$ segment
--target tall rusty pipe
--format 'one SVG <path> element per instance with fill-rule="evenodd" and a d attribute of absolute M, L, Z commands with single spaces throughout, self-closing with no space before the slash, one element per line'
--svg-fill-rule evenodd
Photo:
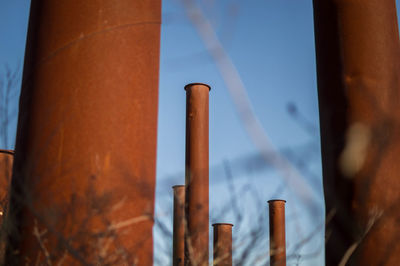
<path fill-rule="evenodd" d="M 152 232 L 154 208 L 158 88 L 161 6 L 160 0 L 76 1 L 31 0 L 31 6 L 21 95 L 11 200 L 13 214 L 11 222 L 16 225 L 9 238 L 6 265 L 39 264 L 92 265 L 96 264 L 121 265 L 152 265 Z"/>
<path fill-rule="evenodd" d="M 314 0 L 314 15 L 320 120 L 322 156 L 327 219 L 326 236 L 326 265 L 397 265 L 400 260 L 400 249 L 398 223 L 400 215 L 397 209 L 400 198 L 400 165 L 398 161 L 400 154 L 400 110 L 398 106 L 400 99 L 400 49 L 395 0 Z"/>
<path fill-rule="evenodd" d="M 173 187 L 174 198 L 173 217 L 173 266 L 184 266 L 184 238 L 186 222 L 185 221 L 185 211 L 184 213 L 185 205 L 185 185 L 177 185 Z"/>
<path fill-rule="evenodd" d="M 286 201 L 277 199 L 268 201 L 269 207 L 269 220 L 270 242 L 270 266 L 286 266 L 286 248 L 285 225 L 285 205 Z"/>
<path fill-rule="evenodd" d="M 196 266 L 201 266 L 208 265 L 209 253 L 209 154 L 209 94 L 210 88 L 208 85 L 199 83 L 185 85 L 187 99 L 186 100 L 186 168 L 185 172 L 186 202 L 185 212 L 187 224 L 187 228 L 185 240 L 185 265 Z"/>
<path fill-rule="evenodd" d="M 213 266 L 232 266 L 232 230 L 233 224 L 225 223 L 214 223 L 213 226 Z"/>

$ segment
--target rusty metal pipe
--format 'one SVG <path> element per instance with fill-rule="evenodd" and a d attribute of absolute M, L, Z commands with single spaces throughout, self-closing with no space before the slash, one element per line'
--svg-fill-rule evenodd
<path fill-rule="evenodd" d="M 173 215 L 173 266 L 184 266 L 184 245 L 185 223 L 185 216 L 184 212 L 185 206 L 185 185 L 177 185 L 173 187 L 174 200 Z"/>
<path fill-rule="evenodd" d="M 2 222 L 3 217 L 5 214 L 7 209 L 9 198 L 9 194 L 11 181 L 12 171 L 14 156 L 14 151 L 12 150 L 6 150 L 0 149 L 0 218 L 0 225 Z"/>
<path fill-rule="evenodd" d="M 213 227 L 213 266 L 232 266 L 232 230 L 233 224 L 225 223 L 216 223 L 212 225 Z"/>
<path fill-rule="evenodd" d="M 277 199 L 268 201 L 269 205 L 269 219 L 270 241 L 270 266 L 286 266 L 286 248 L 285 225 L 285 205 L 286 201 Z"/>
<path fill-rule="evenodd" d="M 319 103 L 322 157 L 327 220 L 326 231 L 326 265 L 396 265 L 400 260 L 400 249 L 398 223 L 400 216 L 398 209 L 400 182 L 400 165 L 398 161 L 400 154 L 400 110 L 398 106 L 400 99 L 400 49 L 395 0 L 313 0 Z"/>
<path fill-rule="evenodd" d="M 153 251 L 152 231 L 154 207 L 158 95 L 159 50 L 160 42 L 161 0 L 80 1 L 72 0 L 32 0 L 22 83 L 11 200 L 13 215 L 11 222 L 16 225 L 15 231 L 11 233 L 8 248 L 6 265 L 44 264 L 85 265 L 152 265 Z"/>
<path fill-rule="evenodd" d="M 0 264 L 4 266 L 4 261 L 2 261 L 4 258 L 5 247 L 7 231 L 7 226 L 3 226 L 3 221 L 7 214 L 8 209 L 9 205 L 9 200 L 10 188 L 14 155 L 14 150 L 6 150 L 0 149 L 0 232 L 1 230 L 0 237 L 0 257 L 1 259 Z"/>
<path fill-rule="evenodd" d="M 209 253 L 209 154 L 209 96 L 210 86 L 199 83 L 185 85 L 186 95 L 186 166 L 185 171 L 186 205 L 185 212 L 187 224 L 187 228 L 185 240 L 185 265 L 195 266 L 201 266 L 208 265 Z"/>

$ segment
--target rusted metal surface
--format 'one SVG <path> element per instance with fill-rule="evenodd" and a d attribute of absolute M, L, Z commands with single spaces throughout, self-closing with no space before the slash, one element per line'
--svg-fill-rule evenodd
<path fill-rule="evenodd" d="M 270 241 L 270 266 L 286 266 L 286 248 L 285 225 L 285 206 L 286 200 L 272 200 L 268 201 L 269 205 L 269 219 Z"/>
<path fill-rule="evenodd" d="M 327 219 L 326 238 L 326 265 L 397 265 L 400 260 L 400 249 L 398 223 L 400 216 L 398 209 L 400 197 L 400 165 L 398 161 L 400 154 L 400 111 L 398 107 L 400 90 L 400 50 L 395 0 L 328 0 L 314 0 L 314 13 L 317 65 L 322 155 Z"/>
<path fill-rule="evenodd" d="M 185 207 L 185 185 L 177 185 L 173 187 L 174 198 L 173 217 L 173 266 L 184 266 L 184 245 L 185 223 L 185 215 L 184 211 Z"/>
<path fill-rule="evenodd" d="M 57 265 L 152 265 L 152 235 L 154 200 L 156 149 L 159 58 L 161 0 L 79 1 L 32 0 L 21 95 L 12 192 L 13 221 L 16 225 L 15 231 L 11 233 L 6 265 L 44 264 Z"/>
<path fill-rule="evenodd" d="M 225 223 L 217 223 L 213 225 L 213 266 L 232 266 L 232 230 L 233 224 Z"/>
<path fill-rule="evenodd" d="M 12 171 L 14 155 L 14 151 L 12 150 L 6 150 L 0 149 L 0 225 L 2 222 L 3 216 L 4 216 L 7 209 L 9 199 L 9 195 L 11 180 Z"/>
<path fill-rule="evenodd" d="M 9 195 L 11 180 L 13 163 L 14 155 L 14 151 L 10 150 L 4 150 L 0 149 L 0 265 L 4 265 L 4 255 L 5 249 L 6 237 L 8 226 L 3 224 L 3 219 L 6 215 L 8 209 L 9 203 Z"/>
<path fill-rule="evenodd" d="M 207 84 L 196 83 L 186 85 L 185 88 L 187 97 L 186 102 L 186 171 L 185 175 L 186 189 L 186 203 L 185 212 L 187 223 L 187 228 L 185 242 L 185 265 L 194 265 L 199 266 L 208 265 L 209 253 L 208 251 L 209 247 L 209 92 L 210 88 Z"/>

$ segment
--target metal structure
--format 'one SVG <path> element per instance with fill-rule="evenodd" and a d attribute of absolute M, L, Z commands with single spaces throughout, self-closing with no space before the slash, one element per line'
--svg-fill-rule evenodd
<path fill-rule="evenodd" d="M 232 266 L 232 230 L 233 224 L 225 223 L 214 223 L 213 226 L 213 266 Z"/>
<path fill-rule="evenodd" d="M 186 222 L 185 221 L 185 185 L 177 185 L 173 187 L 174 201 L 173 212 L 173 266 L 184 266 L 184 238 Z"/>
<path fill-rule="evenodd" d="M 9 205 L 9 196 L 11 180 L 13 163 L 14 155 L 14 151 L 10 150 L 4 150 L 0 149 L 0 265 L 4 264 L 3 258 L 4 260 L 6 241 L 7 230 L 8 226 L 3 224 L 3 220 L 7 213 Z"/>
<path fill-rule="evenodd" d="M 32 0 L 21 94 L 11 201 L 13 222 L 16 226 L 9 239 L 6 265 L 44 264 L 55 265 L 61 262 L 65 265 L 123 265 L 152 265 L 153 251 L 152 231 L 154 207 L 159 57 L 161 12 L 161 0 L 138 0 L 98 1 Z"/>
<path fill-rule="evenodd" d="M 270 241 L 270 266 L 286 266 L 286 248 L 285 225 L 285 205 L 286 201 L 277 199 L 268 201 L 269 207 L 269 219 Z"/>
<path fill-rule="evenodd" d="M 398 161 L 400 154 L 400 110 L 398 106 L 400 99 L 400 49 L 395 0 L 314 0 L 314 14 L 320 121 L 322 150 L 322 156 L 327 219 L 326 234 L 326 265 L 397 265 L 400 260 L 400 251 L 398 223 L 400 216 L 397 208 L 400 197 L 400 165 Z"/>
<path fill-rule="evenodd" d="M 11 181 L 12 171 L 14 156 L 14 151 L 12 150 L 6 150 L 0 149 L 0 225 L 2 222 L 2 220 L 8 207 L 9 195 Z"/>
<path fill-rule="evenodd" d="M 209 250 L 209 94 L 210 88 L 207 84 L 193 83 L 185 86 L 186 93 L 187 97 L 186 102 L 186 160 L 185 179 L 186 193 L 185 212 L 187 224 L 187 228 L 185 240 L 185 265 L 194 265 L 199 266 L 208 265 Z"/>

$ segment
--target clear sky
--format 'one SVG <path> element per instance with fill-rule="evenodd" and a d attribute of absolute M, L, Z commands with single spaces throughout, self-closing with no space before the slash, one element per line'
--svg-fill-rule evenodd
<path fill-rule="evenodd" d="M 163 2 L 163 19 L 161 44 L 157 179 L 157 216 L 170 221 L 171 203 L 171 185 L 184 183 L 185 119 L 185 93 L 183 88 L 187 83 L 200 82 L 209 84 L 212 88 L 210 95 L 210 196 L 211 222 L 237 222 L 232 212 L 220 217 L 217 210 L 229 202 L 232 190 L 227 184 L 224 166 L 229 165 L 232 172 L 234 187 L 238 192 L 246 186 L 255 188 L 250 196 L 243 194 L 234 194 L 241 199 L 239 208 L 245 217 L 267 211 L 266 201 L 275 196 L 287 199 L 287 232 L 288 252 L 300 253 L 299 265 L 323 265 L 323 230 L 319 230 L 313 239 L 307 242 L 297 251 L 296 244 L 318 228 L 323 222 L 323 198 L 322 193 L 319 134 L 312 5 L 312 0 L 251 0 L 247 1 L 229 0 L 203 0 L 199 6 L 211 24 L 224 48 L 240 75 L 256 115 L 274 146 L 290 159 L 298 169 L 304 181 L 312 190 L 312 196 L 319 208 L 317 212 L 307 210 L 308 206 L 299 201 L 297 194 L 283 183 L 281 173 L 257 161 L 259 149 L 249 138 L 219 71 L 192 23 L 187 17 L 181 1 L 171 0 Z M 4 65 L 9 65 L 11 69 L 22 68 L 29 9 L 29 0 L 0 0 L 0 75 L 4 75 Z M 234 233 L 238 239 L 245 233 L 240 226 L 234 228 Z M 255 197 L 266 206 L 261 210 L 254 207 Z M 254 219 L 248 219 L 243 224 L 255 227 Z M 10 135 L 15 135 L 15 123 L 10 126 Z M 14 144 L 12 140 L 5 148 L 13 149 Z M 306 255 L 320 250 L 309 259 Z M 16 107 L 18 99 L 13 99 Z M 298 261 L 293 259 L 289 265 Z M 295 110 L 295 116 L 289 110 Z"/>

